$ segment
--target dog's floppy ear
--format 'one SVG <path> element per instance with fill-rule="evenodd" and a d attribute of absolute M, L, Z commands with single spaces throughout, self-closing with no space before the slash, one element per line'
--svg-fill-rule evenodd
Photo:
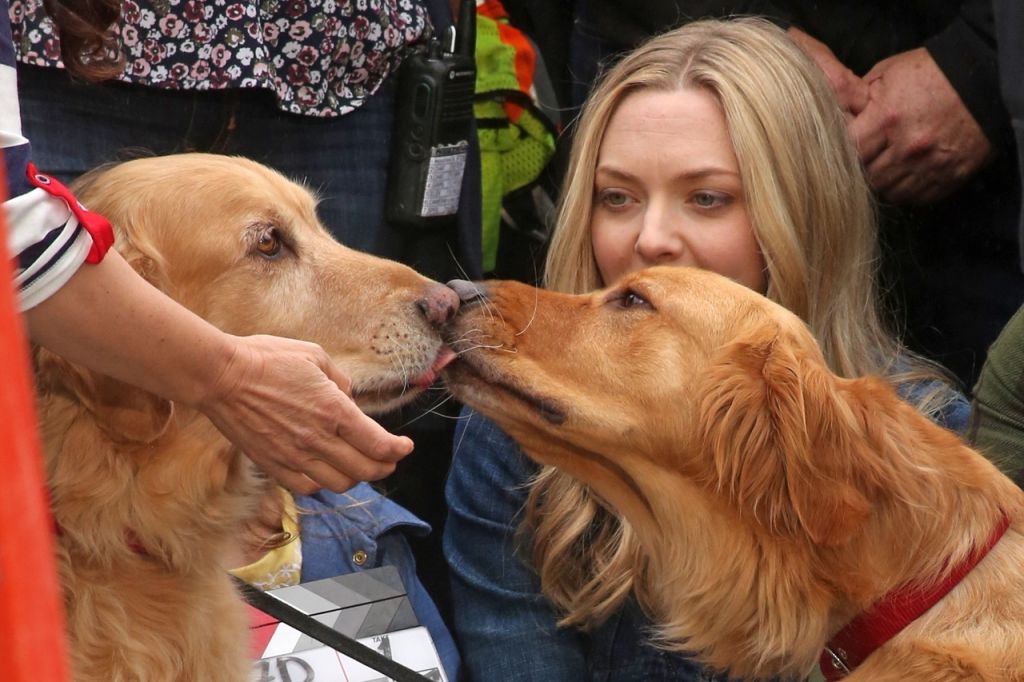
<path fill-rule="evenodd" d="M 844 543 L 864 522 L 869 512 L 869 501 L 858 488 L 855 470 L 858 456 L 850 430 L 854 417 L 820 355 L 799 346 L 794 337 L 773 326 L 760 326 L 755 332 L 725 348 L 709 370 L 704 387 L 700 418 L 701 444 L 708 459 L 710 483 L 727 496 L 752 520 L 784 532 L 805 532 L 815 543 L 833 545 Z"/>
<path fill-rule="evenodd" d="M 98 426 L 113 440 L 124 443 L 150 443 L 162 436 L 167 430 L 174 413 L 173 403 L 148 392 L 107 376 L 96 373 L 76 365 L 45 349 L 37 347 L 34 351 L 35 376 L 38 389 L 41 393 L 61 393 L 70 397 L 83 407 L 93 418 Z"/>
<path fill-rule="evenodd" d="M 106 176 L 119 166 L 121 162 L 111 162 L 90 170 L 72 182 L 71 187 L 77 198 L 92 210 L 105 216 L 111 223 L 115 231 L 117 251 L 142 277 L 165 293 L 171 294 L 166 276 L 166 264 L 160 250 L 150 234 L 152 230 L 141 229 L 137 226 L 151 225 L 157 218 L 152 214 L 153 208 L 129 185 L 109 180 Z"/>
<path fill-rule="evenodd" d="M 40 392 L 59 392 L 70 396 L 90 413 L 100 427 L 113 439 L 120 442 L 148 443 L 157 439 L 166 431 L 173 414 L 173 404 L 169 401 L 113 378 L 95 373 L 74 364 L 43 348 L 35 348 L 33 353 L 36 381 Z M 141 221 L 139 200 L 132 195 L 130 188 L 115 186 L 99 188 L 104 174 L 117 164 L 112 164 L 92 170 L 71 184 L 77 196 L 90 208 L 106 216 L 115 228 L 117 251 L 144 279 L 163 291 L 167 291 L 163 260 L 156 245 L 146 240 L 134 226 Z"/>

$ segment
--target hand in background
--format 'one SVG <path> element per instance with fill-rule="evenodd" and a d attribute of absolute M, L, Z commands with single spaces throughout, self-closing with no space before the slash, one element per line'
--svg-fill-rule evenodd
<path fill-rule="evenodd" d="M 825 74 L 843 110 L 851 117 L 860 113 L 868 102 L 868 84 L 840 62 L 829 47 L 796 27 L 789 27 L 788 34 L 806 55 L 812 59 Z"/>
<path fill-rule="evenodd" d="M 849 130 L 863 160 L 873 187 L 885 199 L 896 203 L 926 204 L 941 199 L 961 186 L 991 157 L 993 151 L 990 143 L 956 92 L 924 48 L 917 48 L 888 58 L 876 64 L 864 78 L 869 87 L 869 100 L 861 113 L 850 123 Z"/>
<path fill-rule="evenodd" d="M 315 344 L 272 336 L 235 337 L 236 347 L 230 360 L 211 391 L 198 406 L 224 434 L 264 471 L 286 487 L 300 494 L 309 494 L 322 487 L 341 493 L 361 481 L 381 479 L 394 471 L 397 462 L 412 451 L 412 440 L 393 435 L 361 411 L 350 397 L 350 380 L 334 366 L 326 352 Z"/>

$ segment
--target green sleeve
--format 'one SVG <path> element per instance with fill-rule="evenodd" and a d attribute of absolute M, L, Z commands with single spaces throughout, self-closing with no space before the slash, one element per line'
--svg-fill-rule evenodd
<path fill-rule="evenodd" d="M 991 348 L 974 391 L 973 409 L 967 439 L 1020 485 L 1024 486 L 1024 306 L 1009 321 Z"/>

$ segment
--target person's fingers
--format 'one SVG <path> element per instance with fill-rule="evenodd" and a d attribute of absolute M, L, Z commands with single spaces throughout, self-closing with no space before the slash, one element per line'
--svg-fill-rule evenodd
<path fill-rule="evenodd" d="M 373 458 L 344 438 L 333 434 L 313 438 L 308 434 L 300 441 L 283 441 L 279 444 L 265 443 L 255 446 L 263 456 L 258 460 L 250 457 L 265 473 L 293 492 L 304 495 L 313 494 L 322 487 L 337 492 L 347 490 L 360 481 L 378 480 L 390 476 L 401 457 L 391 457 L 387 459 Z M 362 417 L 382 431 L 385 436 L 399 441 L 401 445 L 411 451 L 412 442 L 409 438 L 393 436 L 366 416 L 359 413 Z M 293 453 L 293 457 L 283 463 L 279 457 L 271 459 L 267 456 L 285 451 Z"/>
<path fill-rule="evenodd" d="M 842 109 L 849 114 L 855 116 L 861 113 L 868 104 L 870 97 L 870 91 L 868 85 L 851 71 L 841 64 L 839 69 L 833 73 L 826 74 Z"/>
<path fill-rule="evenodd" d="M 301 472 L 294 471 L 285 467 L 268 462 L 263 462 L 260 468 L 269 476 L 286 488 L 299 495 L 310 495 L 315 493 L 323 486 L 313 479 Z"/>
<path fill-rule="evenodd" d="M 346 491 L 361 481 L 371 481 L 383 479 L 392 474 L 395 469 L 395 464 L 365 461 L 353 467 L 354 471 L 352 476 L 347 475 L 338 470 L 334 465 L 322 459 L 316 458 L 310 458 L 303 462 L 303 467 L 306 475 L 322 487 L 338 493 Z"/>
<path fill-rule="evenodd" d="M 865 83 L 840 61 L 828 46 L 796 26 L 789 26 L 787 32 L 800 49 L 812 60 L 816 63 L 827 79 L 841 106 L 847 113 L 855 115 L 860 112 L 867 103 L 868 97 L 868 89 Z"/>
<path fill-rule="evenodd" d="M 862 161 L 866 165 L 873 163 L 886 148 L 888 144 L 886 131 L 882 124 L 883 122 L 881 113 L 876 106 L 868 104 L 860 114 L 856 116 L 849 122 L 848 131 Z"/>
<path fill-rule="evenodd" d="M 353 401 L 347 401 L 341 405 L 337 433 L 345 442 L 368 458 L 381 462 L 397 462 L 412 452 L 414 443 L 408 437 L 393 435 L 377 422 L 363 413 Z"/>
<path fill-rule="evenodd" d="M 881 155 L 867 170 L 869 179 L 874 190 L 887 202 L 898 204 L 921 205 L 935 201 L 943 197 L 947 192 L 946 184 L 936 181 L 936 175 L 925 168 L 920 168 L 905 161 L 901 163 L 895 159 L 895 153 L 890 149 Z"/>
<path fill-rule="evenodd" d="M 363 413 L 351 398 L 351 379 L 334 364 L 324 350 L 316 345 L 318 365 L 325 374 L 345 395 L 340 404 L 336 434 L 354 448 L 358 453 L 377 461 L 396 462 L 410 453 L 414 446 L 409 438 L 391 434 L 373 419 Z"/>
<path fill-rule="evenodd" d="M 888 58 L 875 64 L 862 78 L 863 81 L 869 85 L 875 81 L 881 79 L 886 71 L 890 65 Z"/>
<path fill-rule="evenodd" d="M 843 94 L 841 100 L 844 109 L 854 116 L 861 114 L 868 104 L 869 100 L 869 90 L 866 84 L 858 79 L 855 79 L 844 86 Z"/>
<path fill-rule="evenodd" d="M 349 396 L 352 396 L 352 386 L 350 377 L 343 372 L 333 363 L 328 355 L 324 351 L 323 356 L 323 360 L 319 365 L 329 379 L 337 385 L 342 392 Z"/>
<path fill-rule="evenodd" d="M 883 193 L 883 197 L 890 202 L 900 204 L 904 204 L 915 203 L 921 201 L 927 201 L 928 192 L 926 187 L 922 187 L 912 176 L 906 176 L 889 185 Z"/>
<path fill-rule="evenodd" d="M 878 192 L 884 194 L 890 190 L 896 183 L 904 179 L 907 174 L 906 168 L 897 162 L 895 150 L 887 148 L 871 161 L 865 164 L 866 172 L 871 186 Z"/>
<path fill-rule="evenodd" d="M 936 181 L 935 176 L 916 174 L 908 174 L 889 187 L 885 196 L 886 200 L 896 203 L 902 203 L 912 205 L 926 205 L 938 201 L 946 196 L 955 188 L 954 184 Z"/>
<path fill-rule="evenodd" d="M 343 406 L 338 431 L 338 435 L 371 458 L 380 461 L 398 461 L 410 453 L 414 447 L 411 439 L 403 436 L 397 436 L 390 433 L 374 420 L 363 413 L 353 401 L 347 401 Z M 322 368 L 326 374 L 347 396 L 351 397 L 351 379 L 334 365 L 328 358 Z"/>

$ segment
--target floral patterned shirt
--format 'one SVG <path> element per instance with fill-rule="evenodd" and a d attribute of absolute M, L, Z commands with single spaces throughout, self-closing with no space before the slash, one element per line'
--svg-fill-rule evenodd
<path fill-rule="evenodd" d="M 293 113 L 321 117 L 339 117 L 359 107 L 401 63 L 405 47 L 430 32 L 429 18 L 422 0 L 124 0 L 119 32 L 127 64 L 120 81 L 168 89 L 208 90 L 234 88 L 264 88 L 275 92 L 280 108 Z M 42 0 L 11 0 L 10 15 L 18 59 L 27 64 L 62 68 L 59 45 L 52 21 L 45 13 Z"/>

